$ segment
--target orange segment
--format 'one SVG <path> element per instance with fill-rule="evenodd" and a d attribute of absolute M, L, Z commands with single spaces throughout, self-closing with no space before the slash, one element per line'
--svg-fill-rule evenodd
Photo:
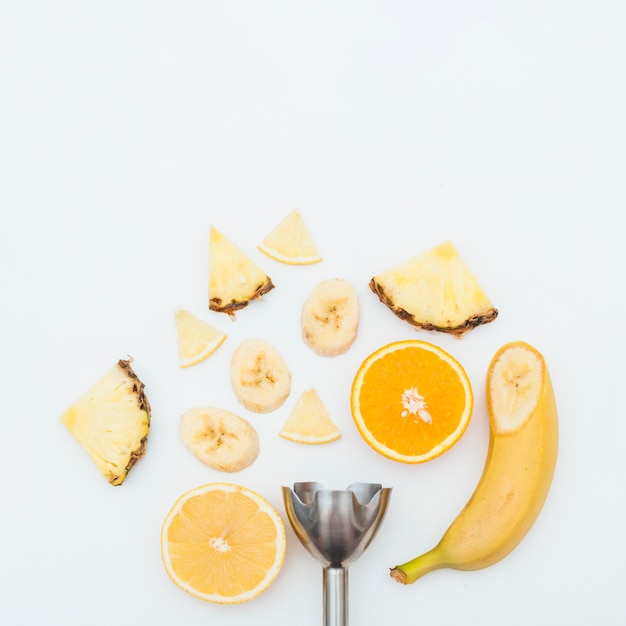
<path fill-rule="evenodd" d="M 222 344 L 226 338 L 226 334 L 198 318 L 190 312 L 184 309 L 177 309 L 175 313 L 175 321 L 177 336 L 177 342 L 180 368 L 185 368 L 199 363 L 215 352 Z"/>
<path fill-rule="evenodd" d="M 437 457 L 454 445 L 467 428 L 473 410 L 473 395 L 470 382 L 464 369 L 450 354 L 435 345 L 419 340 L 406 340 L 388 344 L 367 357 L 358 370 L 352 386 L 351 399 L 352 415 L 360 434 L 373 449 L 391 459 L 406 463 L 421 463 Z"/>
<path fill-rule="evenodd" d="M 302 393 L 290 415 L 280 430 L 279 435 L 284 438 L 298 443 L 315 444 L 329 443 L 340 438 L 341 434 L 329 415 L 316 390 L 311 388 Z"/>
<path fill-rule="evenodd" d="M 241 486 L 227 483 L 210 483 L 187 492 L 180 497 L 168 514 L 162 527 L 161 538 L 162 557 L 167 573 L 175 584 L 192 595 L 207 601 L 225 604 L 239 603 L 258 597 L 275 579 L 283 564 L 286 548 L 286 537 L 284 525 L 277 511 L 260 495 Z"/>
<path fill-rule="evenodd" d="M 295 210 L 287 215 L 257 246 L 260 251 L 277 261 L 292 265 L 305 265 L 317 263 L 322 260 L 314 240 L 300 212 Z"/>

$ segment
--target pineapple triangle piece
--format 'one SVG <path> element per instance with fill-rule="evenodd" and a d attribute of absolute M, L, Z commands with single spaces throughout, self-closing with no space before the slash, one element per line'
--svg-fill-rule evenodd
<path fill-rule="evenodd" d="M 250 301 L 259 298 L 274 288 L 272 281 L 264 272 L 231 241 L 215 228 L 211 226 L 209 242 L 209 308 L 214 311 L 227 313 L 233 318 L 236 311 L 246 307 Z"/>
<path fill-rule="evenodd" d="M 105 375 L 64 411 L 60 418 L 63 423 L 87 453 L 105 478 L 114 486 L 121 485 L 134 465 L 145 453 L 147 437 L 149 431 L 151 411 L 149 403 L 144 393 L 144 385 L 137 377 L 130 365 L 131 360 L 121 360 L 105 374 Z"/>
<path fill-rule="evenodd" d="M 273 259 L 286 264 L 295 265 L 304 265 L 318 263 L 323 259 L 319 254 L 316 244 L 302 216 L 297 210 L 293 210 L 267 235 L 257 247 L 262 252 Z"/>
<path fill-rule="evenodd" d="M 459 337 L 480 325 L 493 321 L 499 314 L 452 242 L 447 241 L 373 277 L 368 285 L 382 302 L 400 318 L 418 328 L 449 333 Z"/>
<path fill-rule="evenodd" d="M 298 443 L 315 444 L 329 443 L 340 438 L 341 434 L 329 415 L 318 394 L 314 389 L 309 389 L 300 396 L 294 408 L 279 433 L 281 437 Z"/>
<path fill-rule="evenodd" d="M 175 313 L 175 323 L 176 327 L 179 362 L 181 368 L 189 367 L 203 361 L 220 347 L 226 338 L 226 334 L 198 318 L 190 312 L 184 309 L 178 309 Z"/>

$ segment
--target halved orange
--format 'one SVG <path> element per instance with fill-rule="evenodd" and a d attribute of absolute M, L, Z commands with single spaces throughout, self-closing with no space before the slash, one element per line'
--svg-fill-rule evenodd
<path fill-rule="evenodd" d="M 279 513 L 266 499 L 249 489 L 231 483 L 210 483 L 185 492 L 175 503 L 165 519 L 161 533 L 161 549 L 164 566 L 172 581 L 189 594 L 207 601 L 224 604 L 241 603 L 257 597 L 273 583 L 283 565 L 286 549 L 286 537 L 285 528 Z"/>
<path fill-rule="evenodd" d="M 460 363 L 443 349 L 428 342 L 417 340 L 403 340 L 383 346 L 365 359 L 359 368 L 353 382 L 351 392 L 351 408 L 354 421 L 362 437 L 375 450 L 388 458 L 405 463 L 421 463 L 441 455 L 458 441 L 468 426 L 473 411 L 473 394 L 469 378 Z"/>

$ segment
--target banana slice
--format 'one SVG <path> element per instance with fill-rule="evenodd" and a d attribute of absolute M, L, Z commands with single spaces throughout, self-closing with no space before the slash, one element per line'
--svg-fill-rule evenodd
<path fill-rule="evenodd" d="M 183 442 L 199 460 L 215 469 L 226 472 L 237 472 L 251 465 L 256 459 L 260 450 L 258 434 L 252 425 L 246 420 L 226 410 L 210 407 L 188 409 L 182 416 L 180 423 L 180 435 Z"/>
<path fill-rule="evenodd" d="M 329 279 L 321 282 L 314 288 L 303 305 L 301 320 L 302 337 L 306 345 L 319 355 L 324 356 L 336 356 L 346 352 L 350 348 L 356 337 L 360 319 L 360 308 L 356 291 L 349 281 L 342 279 Z"/>
<path fill-rule="evenodd" d="M 291 374 L 282 357 L 274 347 L 263 339 L 251 338 L 242 341 L 233 354 L 231 362 L 231 384 L 238 400 L 246 409 L 259 413 L 268 413 L 280 407 L 288 397 L 291 389 Z"/>

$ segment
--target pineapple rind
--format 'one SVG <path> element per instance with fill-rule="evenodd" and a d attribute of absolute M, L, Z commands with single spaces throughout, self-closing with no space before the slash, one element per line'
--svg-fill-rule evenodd
<path fill-rule="evenodd" d="M 145 453 L 150 423 L 151 409 L 144 391 L 144 386 L 130 366 L 130 360 L 121 360 L 69 407 L 61 416 L 61 420 L 78 442 L 86 451 L 103 476 L 113 485 L 121 485 L 132 468 Z"/>
<path fill-rule="evenodd" d="M 432 249 L 379 274 L 370 280 L 369 286 L 382 302 L 400 318 L 418 328 L 449 333 L 460 337 L 479 325 L 491 322 L 497 317 L 498 312 L 452 243 L 448 241 Z"/>
<path fill-rule="evenodd" d="M 209 309 L 218 312 L 223 312 L 232 316 L 235 312 L 244 308 L 252 301 L 261 297 L 273 289 L 275 286 L 267 276 L 267 281 L 260 284 L 254 290 L 250 290 L 249 295 L 242 295 L 238 297 L 231 295 L 230 300 L 225 300 L 221 297 L 217 296 L 212 296 L 209 301 Z"/>

